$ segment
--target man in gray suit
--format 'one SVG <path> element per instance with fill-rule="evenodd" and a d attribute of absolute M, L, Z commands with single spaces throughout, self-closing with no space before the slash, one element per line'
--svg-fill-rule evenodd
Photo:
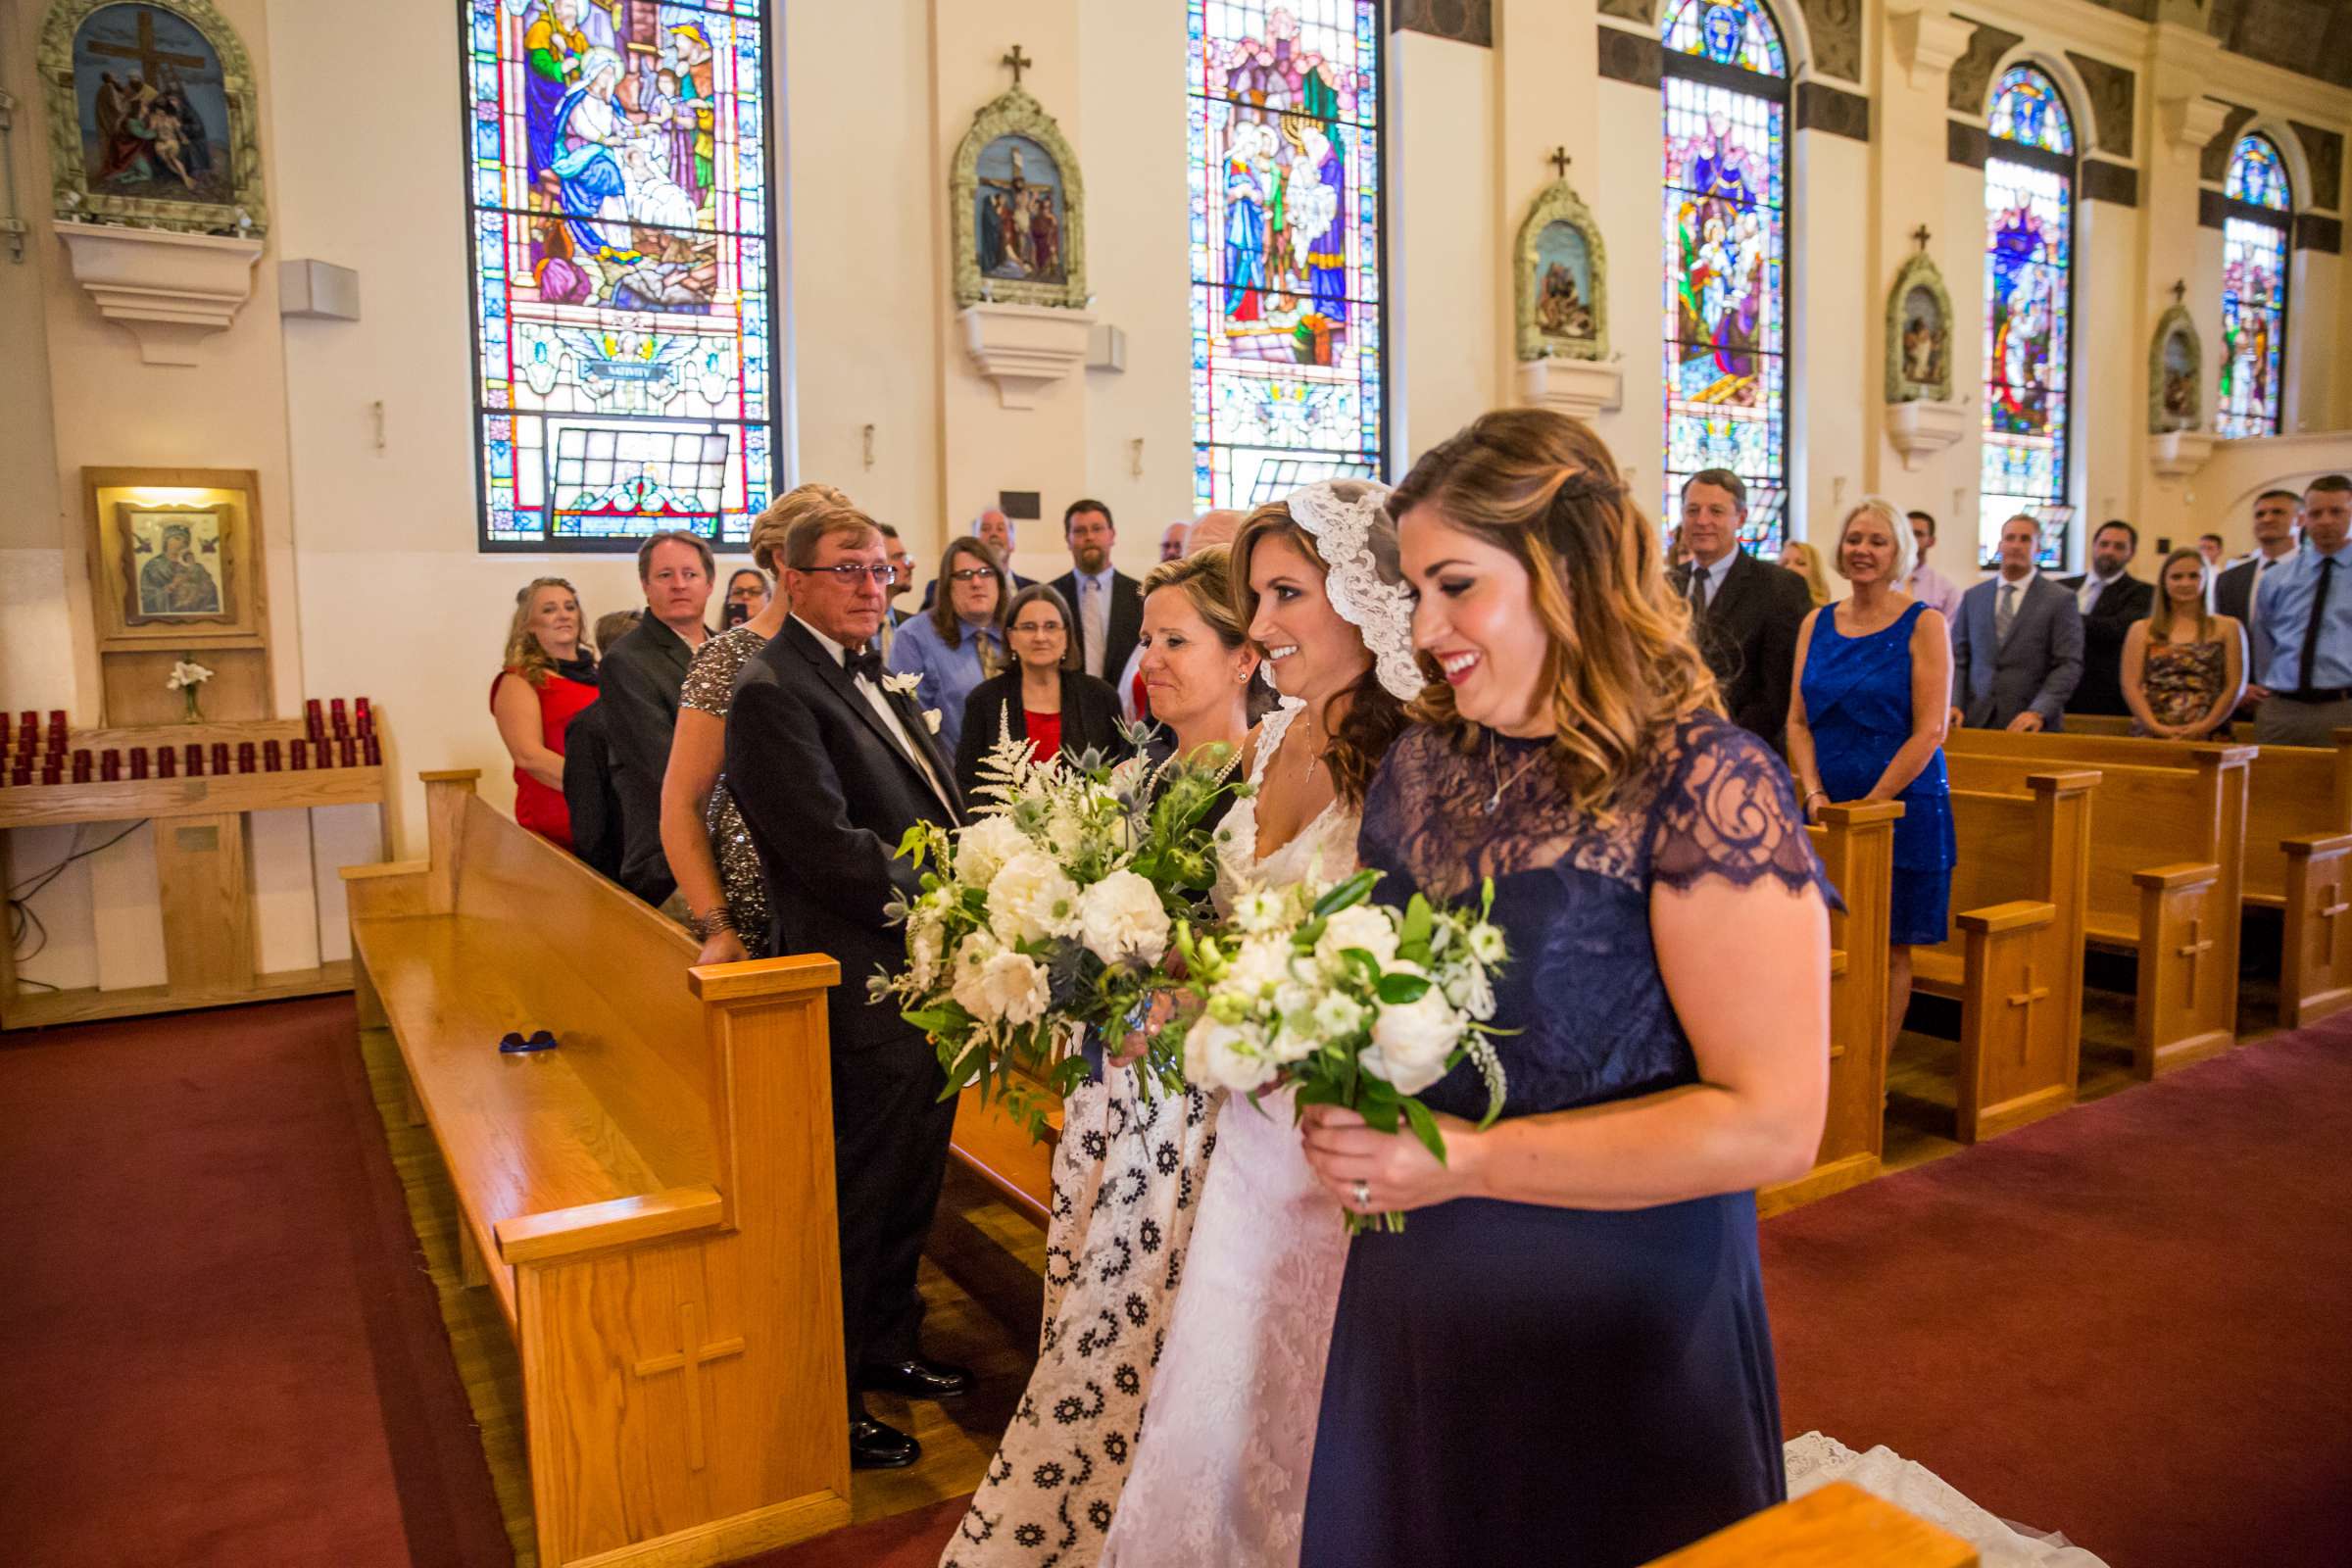
<path fill-rule="evenodd" d="M 1954 687 L 1951 724 L 2024 732 L 2062 729 L 2061 714 L 2083 672 L 2083 626 L 2074 594 L 2039 576 L 2035 564 L 2040 529 L 2034 518 L 2020 514 L 2002 525 L 1999 575 L 1967 590 L 1953 627 Z"/>

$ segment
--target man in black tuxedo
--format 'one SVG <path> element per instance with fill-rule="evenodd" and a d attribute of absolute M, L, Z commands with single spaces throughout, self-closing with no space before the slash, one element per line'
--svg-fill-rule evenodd
<path fill-rule="evenodd" d="M 637 626 L 607 650 L 601 668 L 599 708 L 606 710 L 605 730 L 612 758 L 612 786 L 619 804 L 622 849 L 618 881 L 633 894 L 659 908 L 676 889 L 660 837 L 660 800 L 675 728 L 681 687 L 693 658 L 710 632 L 703 619 L 714 583 L 712 553 L 701 535 L 680 530 L 654 533 L 638 549 L 638 572 L 648 606 Z"/>
<path fill-rule="evenodd" d="M 1673 573 L 1674 588 L 1690 605 L 1694 636 L 1720 686 L 1727 717 L 1781 750 L 1784 746 L 1798 631 L 1812 607 L 1807 584 L 1799 574 L 1749 556 L 1739 548 L 1739 535 L 1747 515 L 1744 481 L 1727 469 L 1707 469 L 1693 475 L 1684 485 L 1682 541 L 1692 561 Z"/>
<path fill-rule="evenodd" d="M 2065 710 L 2072 713 L 2125 715 L 2131 712 L 2121 688 L 2121 657 L 2131 625 L 2147 617 L 2154 600 L 2154 586 L 2129 574 L 2128 565 L 2136 554 L 2137 531 L 2130 522 L 2115 518 L 2099 525 L 2091 541 L 2091 571 L 2058 580 L 2058 585 L 2074 593 L 2082 625 L 2082 672 Z"/>
<path fill-rule="evenodd" d="M 1077 648 L 1080 666 L 1087 674 L 1107 682 L 1118 679 L 1141 634 L 1142 603 L 1139 582 L 1111 566 L 1110 553 L 1115 541 L 1115 529 L 1108 506 L 1097 500 L 1080 499 L 1065 509 L 1065 534 L 1075 568 L 1053 582 L 1073 616 L 1071 634 Z"/>
<path fill-rule="evenodd" d="M 888 904 L 919 894 L 918 877 L 895 853 L 906 829 L 919 818 L 953 827 L 961 817 L 951 762 L 910 698 L 885 687 L 875 646 L 892 570 L 875 523 L 852 507 L 815 510 L 793 522 L 782 552 L 794 614 L 738 675 L 726 727 L 726 775 L 761 864 L 772 909 L 771 953 L 824 952 L 839 960 L 843 980 L 829 1002 L 834 1140 L 852 1460 L 858 1467 L 904 1467 L 920 1457 L 915 1440 L 867 1415 L 861 1394 L 874 1389 L 933 1398 L 965 1393 L 968 1373 L 921 1357 L 916 1266 L 941 1190 L 956 1103 L 940 1099 L 946 1078 L 926 1038 L 902 1020 L 895 1003 L 869 1000 L 866 977 L 905 965 L 904 934 L 885 916 Z"/>

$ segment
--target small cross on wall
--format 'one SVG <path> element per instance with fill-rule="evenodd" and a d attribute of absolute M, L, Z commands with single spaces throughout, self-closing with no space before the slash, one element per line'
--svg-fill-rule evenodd
<path fill-rule="evenodd" d="M 1931 237 L 1931 233 L 1928 227 L 1924 223 L 1909 236 L 1915 243 L 1919 251 L 1924 254 L 1928 247 Z"/>
<path fill-rule="evenodd" d="M 1555 147 L 1546 160 L 1555 169 L 1555 178 L 1564 179 L 1569 166 L 1573 161 L 1566 152 L 1563 144 Z"/>
<path fill-rule="evenodd" d="M 1007 54 L 1002 57 L 1000 63 L 1010 68 L 1013 74 L 1015 87 L 1020 86 L 1022 72 L 1026 69 L 1034 66 L 1035 60 L 1023 55 L 1020 44 L 1015 43 Z"/>
<path fill-rule="evenodd" d="M 2184 280 L 2178 278 L 2170 291 L 2177 305 L 2180 305 L 2184 301 L 2185 289 Z"/>

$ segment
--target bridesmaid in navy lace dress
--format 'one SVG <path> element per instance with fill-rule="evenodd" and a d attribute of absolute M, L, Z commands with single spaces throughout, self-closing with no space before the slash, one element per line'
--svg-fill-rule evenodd
<path fill-rule="evenodd" d="M 1820 1137 L 1827 1085 L 1829 900 L 1784 767 L 1765 744 L 1709 711 L 1715 688 L 1662 574 L 1658 541 L 1590 428 L 1546 410 L 1492 413 L 1423 458 L 1395 496 L 1420 648 L 1444 673 L 1382 766 L 1365 806 L 1360 861 L 1385 873 L 1376 897 L 1462 900 L 1490 876 L 1511 955 L 1495 988 L 1508 1093 L 1501 1120 L 1477 1132 L 1486 1091 L 1467 1063 L 1425 1094 L 1446 1137 L 1448 1163 L 1331 1106 L 1308 1112 L 1307 1158 L 1336 1201 L 1360 1211 L 1408 1210 L 1401 1234 L 1365 1233 L 1351 1244 L 1335 1326 L 1305 1518 L 1302 1568 L 1527 1562 L 1603 1568 L 1643 1563 L 1783 1498 L 1785 1488 L 1772 1352 L 1758 1260 L 1752 1189 L 1807 1169 Z"/>
<path fill-rule="evenodd" d="M 1941 614 L 1902 591 L 1917 551 L 1911 530 L 1886 502 L 1872 497 L 1855 507 L 1842 522 L 1834 554 L 1836 567 L 1853 586 L 1849 600 L 1811 612 L 1800 631 L 1788 733 L 1788 753 L 1808 817 L 1827 803 L 1900 802 L 1906 811 L 1893 825 L 1890 889 L 1888 1015 L 1884 1043 L 1890 1049 L 1906 1013 L 1912 989 L 1912 946 L 1944 941 L 1956 843 L 1943 752 L 1951 675 L 1950 631 Z"/>

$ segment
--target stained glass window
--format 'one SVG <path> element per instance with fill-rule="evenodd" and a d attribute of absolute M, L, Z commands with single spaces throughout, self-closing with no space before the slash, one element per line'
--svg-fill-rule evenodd
<path fill-rule="evenodd" d="M 721 542 L 740 542 L 774 486 L 775 260 L 768 199 L 767 0 L 464 0 L 460 9 L 468 97 L 470 223 L 475 306 L 481 540 L 485 549 L 626 550 L 652 530 L 689 528 Z"/>
<path fill-rule="evenodd" d="M 2223 349 L 2217 432 L 2226 438 L 2279 434 L 2287 284 L 2288 223 L 2293 205 L 2282 157 L 2275 142 L 2258 133 L 2240 137 L 2231 154 L 2225 189 L 2222 322 Z"/>
<path fill-rule="evenodd" d="M 1665 421 L 1664 516 L 1679 516 L 1681 485 L 1695 471 L 1722 467 L 1740 475 L 1747 488 L 1748 515 L 1740 540 L 1750 550 L 1777 551 L 1786 534 L 1788 380 L 1786 57 L 1779 30 L 1760 0 L 1676 0 L 1663 28 L 1665 145 L 1664 197 Z"/>
<path fill-rule="evenodd" d="M 1189 0 L 1189 111 L 1193 415 L 1197 506 L 1249 508 L 1316 478 L 1382 473 L 1386 440 L 1379 8 L 1373 0 Z"/>
<path fill-rule="evenodd" d="M 2005 71 L 1994 90 L 1988 127 L 1993 140 L 1985 169 L 1985 381 L 1980 498 L 1980 560 L 1993 562 L 2003 522 L 2022 512 L 2042 522 L 2042 565 L 2064 565 L 2069 484 L 2072 225 L 2075 135 L 2065 103 L 2048 75 L 2029 65 Z"/>

